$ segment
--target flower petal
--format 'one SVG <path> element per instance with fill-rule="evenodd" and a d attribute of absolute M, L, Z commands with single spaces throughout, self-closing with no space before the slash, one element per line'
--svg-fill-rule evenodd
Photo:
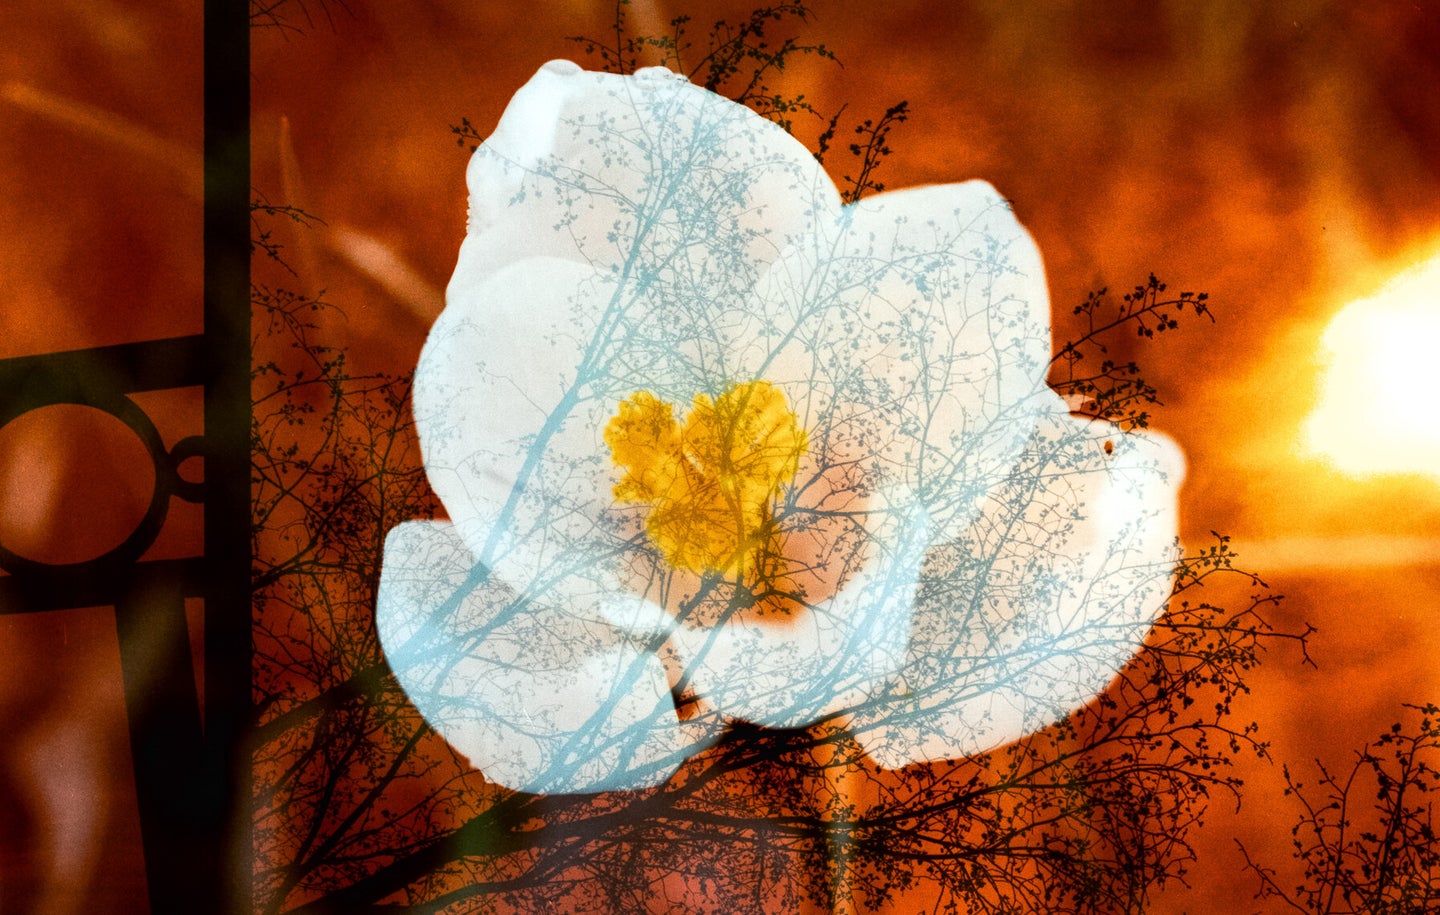
<path fill-rule="evenodd" d="M 719 736 L 714 726 L 678 720 L 666 675 L 652 647 L 627 640 L 612 626 L 525 604 L 509 589 L 488 580 L 450 523 L 412 521 L 394 528 L 387 538 L 377 605 L 377 624 L 384 653 L 403 689 L 431 726 L 491 781 L 518 790 L 570 793 L 651 786 L 667 780 L 683 759 Z"/>
<path fill-rule="evenodd" d="M 1122 433 L 1110 424 L 1075 419 L 1058 412 L 1042 423 L 1010 481 L 988 498 L 981 515 L 964 538 L 930 552 L 917 605 L 908 663 L 888 694 L 859 711 L 851 725 L 859 742 L 881 766 L 893 767 L 984 752 L 1051 724 L 1100 693 L 1135 653 L 1170 592 L 1176 557 L 1176 497 L 1184 465 L 1174 444 L 1154 434 Z"/>
<path fill-rule="evenodd" d="M 816 235 L 792 247 L 769 269 L 756 298 L 767 333 L 750 345 L 767 353 L 777 381 L 790 382 L 786 389 L 807 424 L 849 444 L 837 460 L 862 460 L 876 479 L 910 486 L 925 502 L 939 531 L 957 537 L 975 513 L 980 497 L 1004 479 L 1048 398 L 1044 380 L 1051 349 L 1047 285 L 1039 251 L 1004 199 L 982 181 L 879 194 L 848 207 L 833 220 L 817 222 Z"/>
<path fill-rule="evenodd" d="M 455 291 L 430 333 L 416 370 L 412 400 L 428 478 L 476 560 L 518 591 L 531 591 L 554 567 L 565 550 L 578 548 L 591 534 L 609 499 L 599 458 L 603 455 L 598 405 L 590 403 L 582 375 L 588 332 L 596 322 L 577 315 L 604 310 L 606 293 L 592 271 L 582 265 L 554 259 L 533 259 L 505 267 L 470 288 Z"/>
<path fill-rule="evenodd" d="M 590 612 L 597 594 L 612 592 L 648 545 L 634 530 L 635 505 L 618 504 L 612 493 L 621 476 L 604 436 L 618 405 L 638 389 L 658 392 L 666 400 L 690 400 L 696 390 L 679 343 L 636 341 L 631 323 L 659 325 L 654 302 L 576 262 L 552 258 L 532 258 L 504 266 L 468 288 L 451 290 L 451 300 L 433 327 L 415 373 L 414 410 L 428 478 L 477 562 L 529 600 L 577 613 Z M 654 330 L 677 340 L 709 330 L 697 327 Z"/>
<path fill-rule="evenodd" d="M 895 491 L 887 493 L 870 537 L 875 556 L 833 597 L 796 611 L 787 620 L 734 616 L 712 627 L 697 628 L 676 622 L 657 608 L 645 614 L 607 612 L 607 620 L 645 637 L 670 636 L 690 689 L 726 717 L 774 728 L 798 728 L 867 700 L 904 662 L 917 581 L 930 539 L 929 516 L 915 500 Z"/>
<path fill-rule="evenodd" d="M 632 76 L 584 71 L 566 60 L 545 64 L 512 100 L 496 128 L 473 156 L 466 174 L 470 193 L 469 229 L 451 285 L 465 288 L 506 263 L 536 255 L 569 258 L 649 287 L 652 295 L 684 305 L 686 299 L 736 303 L 747 295 L 758 274 L 818 213 L 839 211 L 839 194 L 811 154 L 782 128 L 664 68 L 645 68 Z"/>

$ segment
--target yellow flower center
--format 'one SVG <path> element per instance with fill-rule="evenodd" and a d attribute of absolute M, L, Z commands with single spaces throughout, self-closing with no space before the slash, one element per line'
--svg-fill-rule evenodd
<path fill-rule="evenodd" d="M 773 502 L 796 475 L 808 438 L 780 390 L 764 380 L 731 385 L 716 398 L 699 393 L 682 427 L 675 418 L 673 405 L 643 390 L 622 401 L 603 433 L 616 465 L 625 472 L 613 492 L 617 501 L 647 503 L 651 508 L 644 524 L 649 538 L 673 567 L 700 574 L 711 572 L 748 577 L 766 565 L 762 553 L 776 555 Z"/>

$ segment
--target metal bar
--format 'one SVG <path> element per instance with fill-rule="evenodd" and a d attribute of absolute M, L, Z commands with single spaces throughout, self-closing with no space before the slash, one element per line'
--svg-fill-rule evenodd
<path fill-rule="evenodd" d="M 114 606 L 146 870 L 152 913 L 191 913 L 215 911 L 215 845 L 204 799 L 211 791 L 201 764 L 203 742 L 194 671 L 180 578 L 170 570 L 151 565 L 134 567 L 127 582 L 112 582 L 121 592 Z"/>
<path fill-rule="evenodd" d="M 57 391 L 114 391 L 128 393 L 199 385 L 207 381 L 208 371 L 203 335 L 192 335 L 0 360 L 0 385 L 13 414 L 23 412 L 38 400 L 53 402 Z"/>
<path fill-rule="evenodd" d="M 250 154 L 249 117 L 249 7 L 234 0 L 205 0 L 204 127 L 204 335 L 209 373 L 205 393 L 205 558 L 209 587 L 205 603 L 205 740 L 206 809 L 212 825 L 217 869 L 210 874 L 222 892 L 213 911 L 247 912 L 251 911 L 250 775 L 247 733 L 251 721 L 250 492 L 251 345 L 249 311 Z"/>
<path fill-rule="evenodd" d="M 111 570 L 103 574 L 74 575 L 62 570 L 51 573 L 44 572 L 0 577 L 0 616 L 14 614 L 110 605 L 116 601 L 116 578 L 129 570 Z M 183 597 L 201 597 L 207 591 L 206 566 L 200 557 L 149 561 L 135 566 L 142 574 L 168 576 L 178 581 Z"/>

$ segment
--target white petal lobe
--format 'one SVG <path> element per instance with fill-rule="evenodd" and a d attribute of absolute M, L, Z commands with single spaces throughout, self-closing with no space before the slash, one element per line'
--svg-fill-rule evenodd
<path fill-rule="evenodd" d="M 1112 426 L 1055 413 L 1042 423 L 1009 483 L 991 495 L 967 536 L 934 549 L 928 559 L 907 663 L 890 694 L 855 717 L 856 738 L 882 766 L 894 767 L 985 752 L 1057 721 L 1102 692 L 1139 647 L 1170 592 L 1177 557 L 1175 495 L 1183 476 L 1183 463 L 1172 443 L 1151 433 L 1122 433 Z"/>
<path fill-rule="evenodd" d="M 388 537 L 377 605 L 377 625 L 386 657 L 405 692 L 435 730 L 494 782 L 520 790 L 570 793 L 650 786 L 665 781 L 684 757 L 715 737 L 679 723 L 663 669 L 656 655 L 605 624 L 517 606 L 513 591 L 490 583 L 450 524 L 414 521 L 394 529 Z"/>

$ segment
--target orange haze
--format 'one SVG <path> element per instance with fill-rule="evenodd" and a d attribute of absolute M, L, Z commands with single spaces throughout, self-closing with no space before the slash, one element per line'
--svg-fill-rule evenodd
<path fill-rule="evenodd" d="M 1333 313 L 1440 246 L 1440 8 L 1408 2 L 1259 4 L 1237 0 L 1094 3 L 820 0 L 806 37 L 830 47 L 844 65 L 807 58 L 773 86 L 859 119 L 908 99 L 913 115 L 896 129 L 879 177 L 889 188 L 984 177 L 1010 199 L 1046 257 L 1058 342 L 1075 331 L 1069 311 L 1092 289 L 1125 290 L 1154 273 L 1174 288 L 1209 292 L 1217 321 L 1191 320 L 1162 340 L 1124 343 L 1118 355 L 1139 360 L 1164 400 L 1151 424 L 1179 440 L 1190 462 L 1181 515 L 1186 539 L 1199 543 L 1214 529 L 1233 536 L 1242 561 L 1287 595 L 1276 625 L 1315 624 L 1313 670 L 1287 649 L 1268 655 L 1236 716 L 1259 721 L 1278 761 L 1348 763 L 1352 750 L 1396 720 L 1402 702 L 1440 701 L 1440 483 L 1433 477 L 1349 478 L 1300 453 L 1302 423 L 1321 392 L 1321 334 Z M 310 291 L 347 306 L 348 322 L 330 330 L 360 370 L 403 371 L 413 366 L 465 230 L 464 156 L 447 127 L 466 117 L 485 134 L 515 89 L 546 59 L 584 56 L 566 35 L 602 35 L 614 16 L 610 0 L 409 3 L 290 1 L 289 25 L 253 32 L 253 185 L 272 202 L 300 205 L 326 223 L 305 233 L 281 223 L 276 236 Z M 0 12 L 9 51 L 0 58 L 0 357 L 197 331 L 200 323 L 200 30 L 196 3 L 20 1 Z M 99 610 L 0 619 L 0 896 L 64 910 L 128 911 L 144 897 L 113 629 Z M 1189 888 L 1171 884 L 1154 901 L 1155 912 L 1255 911 L 1232 838 L 1264 857 L 1288 859 L 1291 815 L 1276 766 L 1252 764 L 1240 814 L 1218 798 L 1199 837 Z M 64 556 L 77 506 L 58 495 L 94 475 L 97 457 L 55 439 L 63 423 L 27 437 L 0 431 L 0 536 Z M 701 24 L 749 10 L 748 2 L 632 0 L 637 28 L 657 30 L 682 11 Z M 146 481 L 125 479 L 91 501 L 98 524 L 123 525 Z M 44 895 L 62 848 L 86 875 L 69 901 Z M 78 804 L 95 813 L 90 835 L 64 815 Z M 124 459 L 124 438 L 99 457 L 101 468 Z M 272 264 L 257 261 L 257 281 L 285 282 Z"/>

